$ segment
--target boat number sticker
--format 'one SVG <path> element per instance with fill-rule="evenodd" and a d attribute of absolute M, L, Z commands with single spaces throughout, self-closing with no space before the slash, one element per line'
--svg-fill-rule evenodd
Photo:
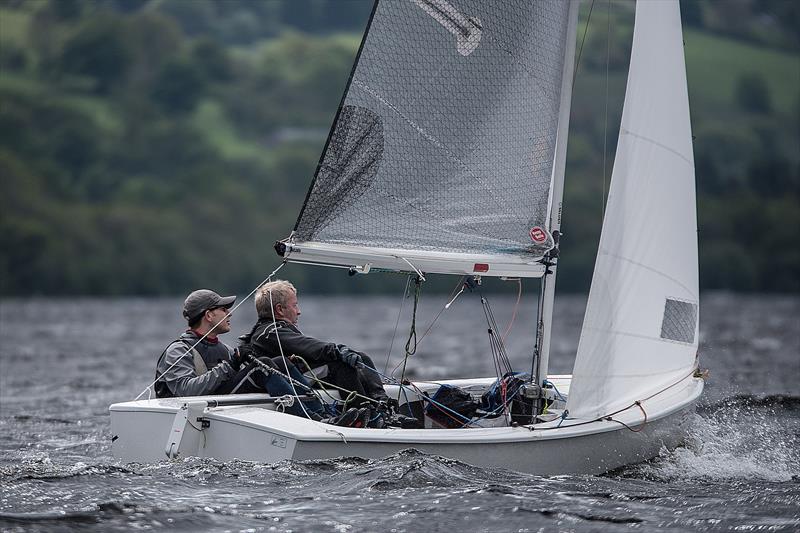
<path fill-rule="evenodd" d="M 529 234 L 533 242 L 539 244 L 544 243 L 547 239 L 547 235 L 546 231 L 542 228 L 538 226 L 532 228 L 529 232 Z"/>

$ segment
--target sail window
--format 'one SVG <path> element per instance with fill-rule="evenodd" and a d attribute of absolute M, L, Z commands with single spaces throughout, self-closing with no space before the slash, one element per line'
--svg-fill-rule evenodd
<path fill-rule="evenodd" d="M 308 214 L 300 226 L 300 232 L 313 234 L 324 228 L 340 213 L 347 209 L 367 191 L 374 181 L 383 158 L 384 146 L 384 135 L 381 117 L 367 108 L 347 104 L 341 110 L 317 176 L 317 184 L 308 200 Z"/>
<path fill-rule="evenodd" d="M 697 304 L 679 300 L 667 298 L 665 304 L 664 314 L 662 322 L 661 334 L 661 338 L 669 340 L 687 343 L 694 343 L 697 320 Z"/>

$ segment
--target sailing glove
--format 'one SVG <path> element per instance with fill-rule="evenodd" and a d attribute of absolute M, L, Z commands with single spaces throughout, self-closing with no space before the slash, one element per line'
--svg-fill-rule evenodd
<path fill-rule="evenodd" d="M 252 348 L 246 345 L 242 345 L 234 349 L 234 350 L 231 356 L 230 364 L 234 371 L 237 372 L 241 369 L 242 365 L 247 364 L 252 356 L 253 355 Z"/>
<path fill-rule="evenodd" d="M 362 365 L 361 356 L 356 352 L 351 349 L 345 345 L 337 345 L 337 351 L 339 358 L 339 360 L 351 367 L 356 368 Z"/>

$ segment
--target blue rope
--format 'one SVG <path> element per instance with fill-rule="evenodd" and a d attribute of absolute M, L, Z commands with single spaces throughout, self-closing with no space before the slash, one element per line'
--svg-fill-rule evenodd
<path fill-rule="evenodd" d="M 566 400 L 558 390 L 554 383 L 548 380 L 543 380 L 542 384 L 544 385 L 548 385 L 552 386 L 558 396 L 562 401 L 566 401 Z"/>

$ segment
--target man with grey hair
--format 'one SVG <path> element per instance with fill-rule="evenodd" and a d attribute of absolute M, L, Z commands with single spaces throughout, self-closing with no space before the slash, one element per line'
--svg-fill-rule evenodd
<path fill-rule="evenodd" d="M 369 416 L 369 427 L 383 427 L 389 416 L 388 406 L 389 400 L 373 362 L 366 354 L 354 350 L 344 345 L 325 342 L 303 334 L 296 325 L 301 314 L 295 287 L 289 281 L 277 280 L 262 285 L 256 292 L 255 299 L 258 320 L 249 334 L 240 337 L 241 346 L 250 348 L 259 356 L 277 357 L 282 356 L 300 358 L 313 370 L 327 365 L 326 381 L 375 401 L 371 402 L 358 397 L 352 402 L 361 408 L 363 416 Z"/>

